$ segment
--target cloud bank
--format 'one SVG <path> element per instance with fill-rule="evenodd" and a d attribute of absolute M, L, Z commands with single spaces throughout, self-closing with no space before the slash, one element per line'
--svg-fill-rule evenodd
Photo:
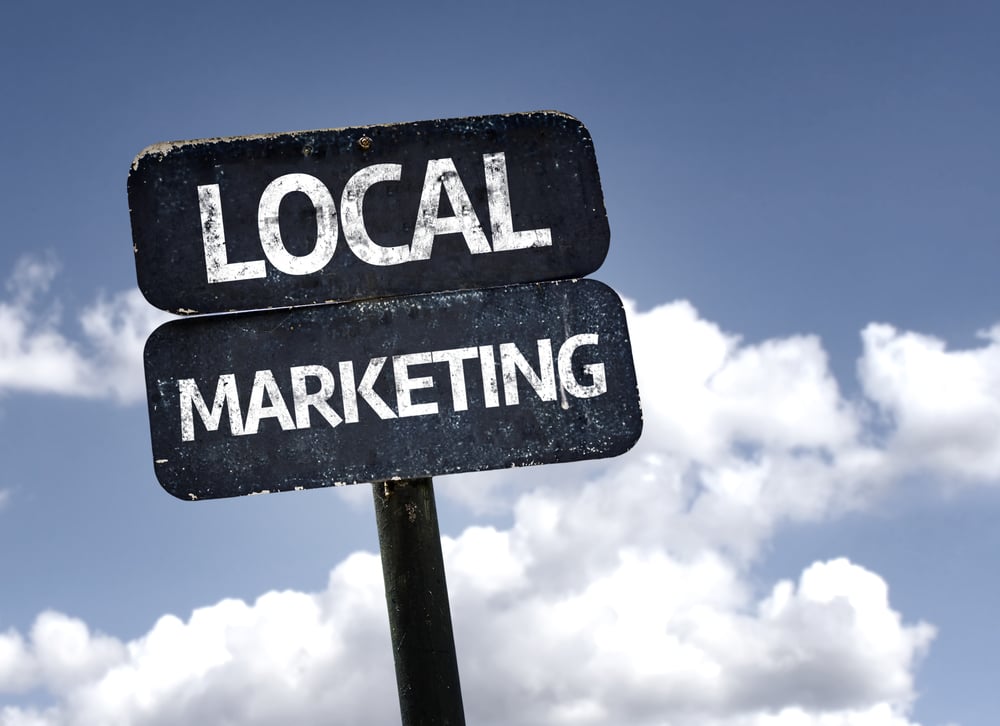
<path fill-rule="evenodd" d="M 754 559 L 782 523 L 824 520 L 866 505 L 910 473 L 994 485 L 1000 480 L 999 334 L 993 329 L 974 350 L 951 351 L 937 339 L 875 323 L 864 330 L 858 372 L 864 398 L 848 401 L 839 390 L 818 337 L 799 336 L 748 344 L 701 317 L 689 303 L 676 302 L 643 312 L 630 309 L 630 325 L 646 420 L 643 438 L 632 452 L 616 460 L 441 479 L 439 494 L 472 502 L 472 488 L 488 493 L 490 506 L 510 512 L 510 526 L 471 526 L 444 544 L 468 723 L 672 726 L 913 726 L 914 674 L 935 636 L 931 624 L 908 621 L 892 607 L 887 584 L 879 575 L 842 558 L 821 561 L 761 592 L 751 578 Z M 61 613 L 42 612 L 29 632 L 0 631 L 0 694 L 43 694 L 42 705 L 10 705 L 0 710 L 1 726 L 213 724 L 390 724 L 399 722 L 379 559 L 361 551 L 337 564 L 322 592 L 268 592 L 252 603 L 228 600 L 196 610 L 186 620 L 166 614 L 143 637 L 128 642 L 90 631 L 86 624 Z M 44 390 L 2 374 L 5 389 L 130 400 L 132 384 L 101 388 L 87 376 L 97 362 L 139 370 L 138 354 L 151 315 L 128 293 L 96 303 L 81 319 L 84 343 L 74 343 L 57 332 L 55 322 L 28 310 L 50 273 L 44 267 L 21 270 L 1 313 L 23 323 L 0 344 L 0 371 L 18 360 L 46 361 L 58 372 Z"/>
<path fill-rule="evenodd" d="M 885 584 L 878 576 L 842 559 L 813 565 L 795 583 L 782 581 L 762 600 L 751 600 L 737 570 L 713 553 L 685 562 L 661 552 L 622 550 L 616 563 L 587 580 L 540 588 L 530 572 L 544 563 L 526 562 L 515 551 L 525 544 L 516 533 L 471 529 L 446 544 L 468 722 L 488 724 L 743 724 L 908 723 L 904 714 L 913 697 L 911 669 L 933 635 L 929 625 L 905 625 L 888 604 Z M 15 693 L 43 687 L 57 699 L 48 709 L 8 707 L 0 712 L 0 723 L 10 726 L 25 724 L 150 724 L 197 723 L 257 725 L 287 723 L 398 724 L 379 560 L 373 554 L 358 553 L 339 565 L 321 593 L 270 592 L 252 604 L 231 600 L 195 611 L 187 621 L 165 615 L 144 637 L 127 643 L 89 632 L 82 622 L 57 613 L 42 613 L 26 638 L 13 631 L 0 635 L 0 689 Z M 462 563 L 477 563 L 471 575 Z"/>

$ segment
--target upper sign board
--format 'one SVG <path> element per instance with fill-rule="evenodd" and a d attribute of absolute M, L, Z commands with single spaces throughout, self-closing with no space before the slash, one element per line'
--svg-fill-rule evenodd
<path fill-rule="evenodd" d="M 592 140 L 586 128 L 574 117 L 555 112 L 527 113 L 158 144 L 147 148 L 136 157 L 127 181 L 138 283 L 147 300 L 163 310 L 184 314 L 237 311 L 581 277 L 596 271 L 606 256 L 610 235 Z"/>
<path fill-rule="evenodd" d="M 155 475 L 167 491 L 181 499 L 203 499 L 367 481 L 417 477 L 614 456 L 628 450 L 640 436 L 642 419 L 624 311 L 616 293 L 599 282 L 587 279 L 511 286 L 173 320 L 151 333 L 144 352 Z"/>

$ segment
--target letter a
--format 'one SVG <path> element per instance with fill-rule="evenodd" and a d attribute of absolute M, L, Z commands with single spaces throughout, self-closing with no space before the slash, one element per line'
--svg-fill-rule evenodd
<path fill-rule="evenodd" d="M 462 233 L 470 252 L 474 254 L 489 253 L 491 249 L 452 159 L 444 158 L 428 162 L 411 248 L 411 260 L 425 260 L 430 258 L 435 237 L 442 234 Z M 455 214 L 450 217 L 438 217 L 442 188 L 446 194 Z"/>

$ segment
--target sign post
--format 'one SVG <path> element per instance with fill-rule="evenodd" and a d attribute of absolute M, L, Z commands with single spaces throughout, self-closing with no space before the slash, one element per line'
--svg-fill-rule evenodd
<path fill-rule="evenodd" d="M 189 317 L 161 325 L 146 341 L 144 357 L 154 468 L 158 481 L 175 498 L 194 500 L 372 482 L 403 726 L 465 726 L 459 676 L 431 476 L 608 457 L 626 452 L 641 435 L 642 418 L 623 304 L 608 286 L 583 278 L 602 265 L 611 238 L 592 140 L 583 123 L 565 114 L 549 111 L 157 144 L 146 148 L 133 162 L 128 189 L 138 286 L 150 304 Z"/>
<path fill-rule="evenodd" d="M 464 726 L 465 722 L 442 550 L 431 478 L 373 483 L 373 491 L 397 683 L 403 726 Z"/>

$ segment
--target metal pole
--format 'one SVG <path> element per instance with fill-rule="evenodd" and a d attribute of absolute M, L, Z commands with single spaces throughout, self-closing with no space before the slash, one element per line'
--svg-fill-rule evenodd
<path fill-rule="evenodd" d="M 373 483 L 373 492 L 402 721 L 403 726 L 464 726 L 465 722 L 438 522 L 431 478 L 415 479 Z"/>

